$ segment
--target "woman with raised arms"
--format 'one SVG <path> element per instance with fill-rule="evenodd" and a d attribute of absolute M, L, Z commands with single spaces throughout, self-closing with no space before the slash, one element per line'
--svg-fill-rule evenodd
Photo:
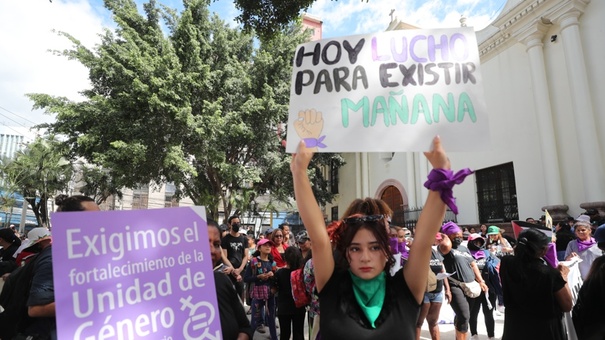
<path fill-rule="evenodd" d="M 312 243 L 313 260 L 315 269 L 316 290 L 318 291 L 321 311 L 320 330 L 322 339 L 414 339 L 416 322 L 427 284 L 431 246 L 443 220 L 446 208 L 444 201 L 457 213 L 451 190 L 453 185 L 461 182 L 471 171 L 465 170 L 453 175 L 450 169 L 450 163 L 441 145 L 441 140 L 437 137 L 433 140 L 432 151 L 424 153 L 434 169 L 425 185 L 430 191 L 417 225 L 415 239 L 406 266 L 391 277 L 387 272 L 394 261 L 389 245 L 387 222 L 391 216 L 362 214 L 356 213 L 330 225 L 330 237 L 326 229 L 322 212 L 315 199 L 307 172 L 307 168 L 315 150 L 309 148 L 301 141 L 291 163 L 297 206 Z M 381 200 L 365 198 L 366 205 L 385 205 Z M 333 254 L 332 242 L 337 254 Z M 316 121 L 314 117 L 306 121 Z"/>

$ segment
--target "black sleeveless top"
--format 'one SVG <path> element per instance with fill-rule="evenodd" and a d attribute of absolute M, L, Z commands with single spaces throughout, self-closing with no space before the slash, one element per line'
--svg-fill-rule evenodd
<path fill-rule="evenodd" d="M 416 302 L 405 281 L 401 269 L 391 278 L 387 273 L 385 300 L 380 314 L 375 323 L 377 328 L 372 328 L 368 320 L 355 299 L 351 277 L 348 270 L 336 270 L 319 294 L 320 310 L 320 330 L 322 339 L 415 339 L 416 323 L 421 306 Z"/>

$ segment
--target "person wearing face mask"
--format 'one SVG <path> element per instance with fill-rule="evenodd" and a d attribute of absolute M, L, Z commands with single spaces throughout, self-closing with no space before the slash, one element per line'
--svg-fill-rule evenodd
<path fill-rule="evenodd" d="M 247 237 L 239 232 L 241 225 L 240 220 L 238 216 L 231 216 L 228 220 L 228 225 L 231 227 L 229 233 L 221 240 L 221 244 L 223 255 L 223 261 L 226 266 L 225 273 L 228 274 L 235 287 L 238 294 L 243 301 L 244 284 L 243 286 L 242 274 L 248 262 L 249 257 Z"/>
<path fill-rule="evenodd" d="M 441 231 L 445 235 L 438 246 L 438 250 L 443 257 L 443 263 L 447 273 L 453 274 L 450 278 L 449 283 L 452 299 L 450 304 L 456 316 L 455 320 L 456 340 L 461 340 L 465 339 L 469 328 L 470 312 L 469 306 L 472 298 L 466 296 L 460 286 L 460 282 L 469 283 L 477 280 L 483 292 L 487 292 L 488 288 L 485 282 L 482 278 L 479 269 L 475 260 L 467 248 L 461 245 L 463 240 L 462 231 L 455 223 L 450 221 L 443 225 Z"/>

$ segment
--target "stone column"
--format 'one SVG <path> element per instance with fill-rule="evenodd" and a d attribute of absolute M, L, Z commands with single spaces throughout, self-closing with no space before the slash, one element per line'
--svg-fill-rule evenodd
<path fill-rule="evenodd" d="M 520 33 L 519 40 L 527 46 L 526 50 L 529 58 L 532 82 L 534 88 L 533 93 L 534 104 L 538 125 L 543 173 L 543 177 L 546 193 L 546 203 L 549 205 L 559 205 L 564 202 L 563 197 L 558 155 L 555 139 L 555 132 L 552 114 L 551 101 L 549 94 L 548 83 L 545 67 L 542 39 L 547 31 L 547 26 L 539 21 L 527 27 L 527 28 Z"/>
<path fill-rule="evenodd" d="M 604 163 L 601 154 L 597 134 L 595 117 L 588 80 L 578 19 L 589 1 L 583 0 L 570 0 L 571 8 L 559 16 L 556 20 L 560 25 L 561 29 L 560 35 L 563 45 L 572 103 L 579 149 L 578 151 L 581 163 L 577 165 L 582 177 L 585 194 L 587 201 L 602 201 L 605 196 L 605 176 L 603 176 Z"/>
<path fill-rule="evenodd" d="M 408 207 L 418 207 L 418 202 L 417 198 L 418 196 L 416 178 L 415 165 L 414 156 L 414 152 L 406 152 L 406 171 L 407 175 L 406 182 L 408 197 Z"/>

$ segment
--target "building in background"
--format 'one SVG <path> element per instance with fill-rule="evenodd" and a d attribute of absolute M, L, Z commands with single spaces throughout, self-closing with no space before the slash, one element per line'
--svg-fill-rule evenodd
<path fill-rule="evenodd" d="M 605 52 L 604 25 L 605 1 L 589 0 L 509 0 L 493 23 L 477 33 L 485 97 L 489 114 L 491 149 L 485 152 L 449 153 L 454 170 L 468 166 L 476 172 L 454 190 L 459 209 L 458 222 L 462 224 L 495 223 L 540 216 L 546 208 L 555 219 L 570 215 L 575 216 L 592 207 L 605 217 L 605 96 L 605 69 L 602 65 Z M 336 217 L 353 198 L 370 196 L 384 199 L 395 212 L 394 223 L 402 225 L 406 223 L 406 214 L 425 203 L 427 192 L 423 185 L 430 168 L 422 153 L 389 153 L 343 153 L 347 164 L 338 171 L 337 178 L 340 182 L 338 199 L 324 208 L 326 215 Z M 392 17 L 389 29 L 411 28 Z"/>
<path fill-rule="evenodd" d="M 322 29 L 323 21 L 318 18 L 311 15 L 305 13 L 302 17 L 302 25 L 304 29 L 310 29 L 311 33 L 310 41 L 314 41 L 322 39 Z"/>

